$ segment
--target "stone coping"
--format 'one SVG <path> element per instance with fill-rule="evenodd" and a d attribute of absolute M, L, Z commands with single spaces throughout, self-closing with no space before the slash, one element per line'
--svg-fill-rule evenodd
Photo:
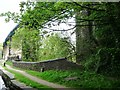
<path fill-rule="evenodd" d="M 62 60 L 68 60 L 65 58 L 59 58 L 55 59 L 47 60 L 35 62 L 29 62 L 21 61 L 17 61 L 13 60 L 13 62 L 22 63 L 28 63 L 35 64 L 39 63 L 52 62 Z"/>

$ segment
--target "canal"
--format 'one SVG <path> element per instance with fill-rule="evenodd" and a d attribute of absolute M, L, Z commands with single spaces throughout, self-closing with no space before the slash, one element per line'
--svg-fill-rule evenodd
<path fill-rule="evenodd" d="M 2 76 L 0 76 L 0 90 L 6 90 L 5 84 L 2 78 Z M 0 73 L 1 73 L 1 72 L 0 71 Z"/>

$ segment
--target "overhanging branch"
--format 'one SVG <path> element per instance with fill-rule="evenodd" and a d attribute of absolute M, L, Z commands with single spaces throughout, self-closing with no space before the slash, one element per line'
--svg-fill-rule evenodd
<path fill-rule="evenodd" d="M 48 29 L 54 31 L 68 31 L 73 30 L 76 26 L 73 27 L 68 29 L 60 29 L 62 30 L 58 29 L 60 30 L 56 29 L 53 29 L 45 27 L 44 28 L 44 29 Z"/>
<path fill-rule="evenodd" d="M 102 11 L 106 11 L 102 9 L 90 8 L 91 7 L 81 5 L 76 2 L 73 2 L 74 4 L 79 6 L 83 8 L 89 9 L 89 10 Z"/>

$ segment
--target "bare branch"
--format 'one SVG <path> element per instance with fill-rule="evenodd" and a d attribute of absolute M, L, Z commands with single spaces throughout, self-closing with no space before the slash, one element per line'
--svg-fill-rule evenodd
<path fill-rule="evenodd" d="M 102 9 L 91 8 L 87 6 L 83 6 L 77 3 L 78 2 L 73 2 L 74 4 L 79 6 L 83 8 L 86 8 L 90 10 L 101 11 L 106 11 Z"/>
<path fill-rule="evenodd" d="M 57 30 L 59 29 L 52 29 L 45 27 L 44 28 L 44 29 L 48 29 L 54 31 L 68 31 L 73 30 L 76 26 L 73 27 L 68 29 Z"/>

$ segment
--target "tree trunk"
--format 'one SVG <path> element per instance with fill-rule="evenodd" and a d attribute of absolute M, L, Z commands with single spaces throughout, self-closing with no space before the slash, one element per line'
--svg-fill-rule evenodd
<path fill-rule="evenodd" d="M 92 46 L 93 48 L 93 43 L 91 42 L 93 42 L 91 38 L 92 36 L 92 22 L 90 21 L 83 21 L 85 22 L 82 21 L 81 23 L 80 19 L 83 19 L 81 18 L 86 17 L 90 15 L 90 11 L 86 10 L 81 10 L 83 11 L 77 12 L 76 17 L 76 26 L 77 24 L 76 31 L 76 62 L 79 63 L 80 63 L 81 60 L 85 60 L 92 52 L 91 51 Z"/>

